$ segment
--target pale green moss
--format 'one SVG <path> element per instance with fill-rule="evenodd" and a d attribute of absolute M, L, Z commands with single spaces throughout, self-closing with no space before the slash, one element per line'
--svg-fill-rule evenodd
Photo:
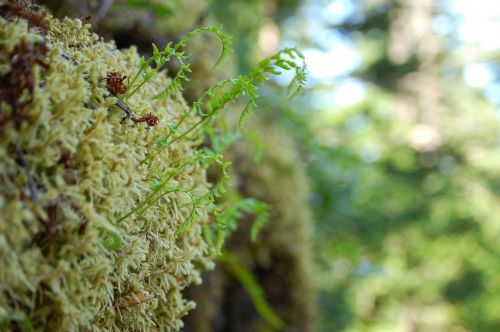
<path fill-rule="evenodd" d="M 201 224 L 207 220 L 209 207 L 201 206 L 181 236 L 175 237 L 176 231 L 191 211 L 187 194 L 171 193 L 140 215 L 134 214 L 120 223 L 114 223 L 151 192 L 150 185 L 155 175 L 177 168 L 188 158 L 201 142 L 184 139 L 170 144 L 146 165 L 137 166 L 187 106 L 179 94 L 170 99 L 152 100 L 153 96 L 170 82 L 164 74 L 157 75 L 126 102 L 137 115 L 153 114 L 159 118 L 159 123 L 148 130 L 144 123 L 120 122 L 125 113 L 115 106 L 116 99 L 110 96 L 102 79 L 109 71 L 131 76 L 136 72 L 139 58 L 135 49 L 117 50 L 113 43 L 106 43 L 78 20 L 51 20 L 51 27 L 46 37 L 42 37 L 20 20 L 14 23 L 0 19 L 0 52 L 10 53 L 21 40 L 31 41 L 38 40 L 48 45 L 47 69 L 34 65 L 36 75 L 33 101 L 27 108 L 27 117 L 19 129 L 12 121 L 6 122 L 0 134 L 0 327 L 26 326 L 41 327 L 51 331 L 102 330 L 152 330 L 178 331 L 182 325 L 181 318 L 195 305 L 182 297 L 182 289 L 193 282 L 199 282 L 199 267 L 212 262 L 203 258 L 207 248 L 201 234 Z M 189 188 L 196 196 L 208 192 L 204 166 L 195 164 L 184 169 L 172 179 L 178 186 Z M 105 247 L 103 240 L 117 232 L 123 237 L 123 244 L 115 251 Z M 152 300 L 130 307 L 123 303 L 139 294 L 154 295 Z M 33 177 L 38 195 L 34 198 L 27 197 L 28 175 Z M 13 144 L 19 146 L 29 171 L 21 167 L 20 156 L 12 151 Z M 194 116 L 183 123 L 183 130 L 193 125 L 198 119 Z M 11 107 L 2 102 L 0 112 L 7 114 Z M 79 234 L 85 219 L 89 219 L 87 229 Z M 2 73 L 8 72 L 8 67 L 2 58 Z M 49 221 L 58 226 L 46 232 Z"/>
<path fill-rule="evenodd" d="M 211 0 L 184 0 L 180 1 L 164 0 L 152 0 L 116 1 L 111 2 L 92 0 L 42 0 L 37 2 L 46 6 L 58 17 L 70 16 L 75 17 L 91 16 L 96 29 L 116 36 L 125 34 L 135 42 L 147 41 L 148 48 L 152 39 L 163 38 L 167 35 L 171 37 L 178 37 L 192 30 L 203 23 L 205 17 L 208 13 Z"/>
<path fill-rule="evenodd" d="M 94 29 L 108 36 L 122 38 L 126 35 L 128 45 L 136 42 L 139 46 L 139 53 L 150 53 L 150 43 L 154 42 L 161 47 L 171 41 L 175 41 L 182 35 L 200 26 L 207 25 L 220 25 L 211 18 L 210 0 L 195 0 L 173 1 L 169 0 L 147 1 L 138 1 L 138 6 L 131 6 L 121 2 L 114 2 L 104 17 L 96 16 L 102 4 L 89 2 L 86 6 L 79 0 L 45 0 L 40 2 L 45 5 L 57 15 L 62 16 L 79 17 L 89 15 L 93 16 Z M 210 86 L 226 78 L 235 76 L 236 72 L 234 61 L 225 62 L 217 71 L 213 71 L 213 66 L 220 54 L 220 42 L 216 36 L 209 34 L 197 35 L 188 45 L 187 52 L 190 56 L 189 61 L 192 71 L 189 75 L 191 81 L 187 83 L 183 94 L 186 99 L 194 101 Z M 155 11 L 155 4 L 171 9 L 172 13 L 166 13 L 162 15 L 163 11 Z"/>

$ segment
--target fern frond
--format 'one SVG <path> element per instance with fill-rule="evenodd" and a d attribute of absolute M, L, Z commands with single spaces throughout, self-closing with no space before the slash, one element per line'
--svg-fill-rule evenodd
<path fill-rule="evenodd" d="M 233 231 L 237 229 L 237 222 L 247 214 L 252 214 L 256 217 L 251 228 L 251 237 L 252 241 L 256 241 L 259 232 L 269 219 L 269 209 L 268 205 L 258 200 L 251 198 L 237 200 L 232 206 L 228 207 L 223 210 L 219 210 L 215 214 L 215 223 L 217 231 L 216 249 L 218 253 L 220 253 L 226 237 L 229 235 L 230 231 Z"/>
<path fill-rule="evenodd" d="M 252 99 L 248 101 L 240 115 L 239 122 L 239 127 L 242 128 L 246 119 L 251 115 L 252 111 L 253 113 L 252 106 L 256 106 L 256 103 Z"/>
<path fill-rule="evenodd" d="M 257 105 L 255 100 L 259 97 L 257 83 L 261 83 L 268 79 L 268 73 L 280 74 L 282 70 L 295 70 L 295 75 L 288 87 L 290 98 L 299 93 L 305 86 L 307 70 L 303 55 L 296 48 L 289 48 L 281 51 L 272 56 L 262 60 L 248 75 L 242 75 L 234 79 L 227 79 L 210 86 L 191 107 L 187 107 L 176 122 L 169 125 L 168 134 L 157 141 L 157 152 L 170 144 L 183 139 L 191 139 L 188 135 L 196 136 L 208 132 L 203 130 L 208 123 L 212 123 L 218 113 L 230 103 L 243 96 L 247 98 L 247 102 L 241 113 L 239 123 L 241 127 Z M 175 192 L 185 192 L 190 198 L 191 212 L 178 228 L 176 235 L 186 229 L 196 213 L 197 207 L 203 204 L 211 204 L 224 193 L 230 178 L 227 170 L 229 163 L 224 162 L 221 153 L 223 145 L 230 144 L 236 136 L 228 137 L 227 142 L 223 142 L 214 150 L 207 149 L 198 151 L 186 161 L 163 175 L 157 176 L 151 184 L 151 193 L 140 203 L 116 222 L 121 222 L 135 213 L 141 214 L 166 195 Z M 205 27 L 194 30 L 183 37 L 173 46 L 169 42 L 162 51 L 153 43 L 153 54 L 149 59 L 141 58 L 138 71 L 129 84 L 128 92 L 122 97 L 125 99 L 130 97 L 161 70 L 167 62 L 174 58 L 178 59 L 181 67 L 168 86 L 155 95 L 154 99 L 165 98 L 183 89 L 183 83 L 189 80 L 188 75 L 191 71 L 189 64 L 185 62 L 186 58 L 184 50 L 189 40 L 198 33 L 207 32 L 214 33 L 222 42 L 222 51 L 213 68 L 219 66 L 230 53 L 230 38 L 223 33 L 220 27 Z M 259 232 L 269 218 L 269 209 L 267 205 L 254 199 L 247 198 L 239 201 L 224 211 L 214 210 L 216 235 L 215 245 L 218 252 L 222 249 L 225 237 L 233 230 L 237 228 L 237 221 L 246 213 L 255 214 L 255 220 L 251 228 L 251 238 L 255 242 Z M 194 197 L 189 189 L 171 188 L 170 181 L 187 167 L 197 163 L 205 168 L 213 162 L 219 167 L 222 173 L 221 180 L 217 183 L 205 194 L 199 197 Z M 184 123 L 194 112 L 200 119 L 182 132 L 178 132 Z M 138 163 L 141 165 L 152 157 L 158 155 L 155 150 Z"/>
<path fill-rule="evenodd" d="M 236 256 L 228 253 L 225 253 L 219 256 L 220 261 L 222 261 L 230 272 L 240 283 L 244 287 L 251 299 L 257 312 L 260 316 L 271 328 L 276 330 L 280 329 L 284 326 L 284 322 L 279 317 L 265 298 L 265 293 L 253 274 L 246 267 L 241 264 Z"/>
<path fill-rule="evenodd" d="M 218 254 L 221 254 L 222 250 L 225 240 L 229 234 L 228 227 L 228 222 L 226 219 L 222 218 L 217 218 L 217 214 L 216 216 L 216 221 L 217 219 L 216 228 L 217 232 L 216 243 L 215 249 Z"/>
<path fill-rule="evenodd" d="M 114 251 L 119 249 L 122 245 L 123 243 L 123 239 L 118 229 L 115 228 L 110 225 L 107 225 L 104 227 L 107 234 L 105 238 L 102 240 L 102 244 L 106 249 Z"/>
<path fill-rule="evenodd" d="M 175 57 L 179 60 L 180 64 L 180 68 L 178 72 L 169 85 L 163 90 L 154 96 L 153 99 L 159 99 L 168 97 L 179 91 L 183 90 L 182 83 L 189 81 L 187 74 L 191 72 L 190 66 L 186 64 L 182 61 L 182 57 L 176 54 Z"/>
<path fill-rule="evenodd" d="M 176 237 L 186 229 L 193 219 L 197 208 L 198 204 L 196 200 L 190 191 L 178 190 L 184 192 L 189 196 L 192 206 L 191 211 L 187 218 L 184 220 L 176 231 L 175 234 Z"/>
<path fill-rule="evenodd" d="M 219 57 L 214 64 L 212 69 L 214 70 L 220 66 L 230 55 L 233 51 L 231 48 L 232 41 L 230 37 L 222 32 L 222 26 L 215 26 L 213 27 L 204 27 L 196 29 L 191 32 L 187 34 L 181 39 L 177 45 L 180 47 L 184 48 L 189 40 L 195 35 L 204 32 L 211 32 L 218 37 L 222 44 L 222 49 L 221 53 Z"/>
<path fill-rule="evenodd" d="M 256 243 L 257 238 L 260 231 L 265 225 L 269 220 L 270 214 L 268 205 L 260 201 L 256 201 L 253 209 L 252 213 L 255 214 L 255 219 L 252 225 L 250 230 L 251 236 L 251 240 Z"/>

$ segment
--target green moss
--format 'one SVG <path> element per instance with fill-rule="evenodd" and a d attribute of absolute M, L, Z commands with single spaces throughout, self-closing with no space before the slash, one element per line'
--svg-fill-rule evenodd
<path fill-rule="evenodd" d="M 113 2 L 112 6 L 106 11 L 100 10 L 104 3 L 98 1 L 62 0 L 44 0 L 38 2 L 43 4 L 58 16 L 82 17 L 88 15 L 92 16 L 93 29 L 103 35 L 116 40 L 119 47 L 128 47 L 132 45 L 136 45 L 140 54 L 151 54 L 151 42 L 161 46 L 171 42 L 176 43 L 181 36 L 203 25 L 219 25 L 210 18 L 210 0 L 189 0 L 179 1 L 161 0 L 153 1 L 141 0 Z M 217 82 L 225 78 L 234 76 L 236 72 L 231 61 L 226 62 L 221 69 L 213 72 L 213 66 L 220 54 L 220 42 L 216 36 L 209 34 L 196 35 L 188 45 L 187 50 L 192 71 L 189 76 L 191 81 L 186 84 L 183 96 L 189 101 L 194 101 L 208 88 Z M 178 71 L 178 63 L 174 61 L 167 64 L 172 73 Z M 171 11 L 159 10 L 158 5 L 171 9 Z"/>
<path fill-rule="evenodd" d="M 94 0 L 42 0 L 37 2 L 46 5 L 58 17 L 66 16 L 79 17 L 90 15 L 97 31 L 110 33 L 115 37 L 124 37 L 124 33 L 130 32 L 129 37 L 135 41 L 139 41 L 143 36 L 151 42 L 151 38 L 163 38 L 157 32 L 177 37 L 190 31 L 202 21 L 208 10 L 210 0 L 185 0 L 181 1 L 161 0 L 132 0 L 105 2 Z"/>
<path fill-rule="evenodd" d="M 13 70 L 9 61 L 22 40 L 29 44 L 39 40 L 47 46 L 47 55 L 42 59 L 47 69 L 33 61 L 34 89 L 20 125 L 16 126 L 11 105 L 2 101 L 0 111 L 4 122 L 0 132 L 0 292 L 0 326 L 13 329 L 22 326 L 43 327 L 48 330 L 148 330 L 157 327 L 167 331 L 178 331 L 182 325 L 181 319 L 195 304 L 182 297 L 182 290 L 192 282 L 199 282 L 199 269 L 211 262 L 203 257 L 207 249 L 201 234 L 201 224 L 208 220 L 209 205 L 198 206 L 191 222 L 187 225 L 181 237 L 175 237 L 176 232 L 192 211 L 188 195 L 179 191 L 166 195 L 141 214 L 133 214 L 124 222 L 114 223 L 151 192 L 150 184 L 156 176 L 179 168 L 185 160 L 190 158 L 201 142 L 194 140 L 182 140 L 170 144 L 145 165 L 137 166 L 168 130 L 168 124 L 178 119 L 187 106 L 179 94 L 159 100 L 152 97 L 170 82 L 164 73 L 155 76 L 126 102 L 136 115 L 154 114 L 160 120 L 156 126 L 149 128 L 143 123 L 123 122 L 124 111 L 115 106 L 116 98 L 110 96 L 103 79 L 109 71 L 131 76 L 137 71 L 140 60 L 135 49 L 117 50 L 113 43 L 106 43 L 79 20 L 50 20 L 51 27 L 46 36 L 27 26 L 24 20 L 5 21 L 1 18 L 0 44 L 2 76 Z M 172 180 L 176 186 L 190 188 L 190 192 L 200 196 L 208 192 L 209 185 L 205 179 L 205 165 L 195 163 L 178 171 Z M 180 130 L 185 130 L 198 121 L 194 115 L 184 121 Z M 131 306 L 134 300 L 152 297 L 150 301 Z"/>
<path fill-rule="evenodd" d="M 153 45 L 153 57 L 148 60 L 139 57 L 134 47 L 122 50 L 89 31 L 90 26 L 78 20 L 57 20 L 49 17 L 50 28 L 30 26 L 24 21 L 12 17 L 10 21 L 2 20 L 0 51 L 3 101 L 0 106 L 0 212 L 5 221 L 0 226 L 0 246 L 4 270 L 0 275 L 0 326 L 11 329 L 44 327 L 53 330 L 147 330 L 157 327 L 171 332 L 182 328 L 182 318 L 195 304 L 183 298 L 181 292 L 188 284 L 200 282 L 200 270 L 214 263 L 210 260 L 228 232 L 218 232 L 224 226 L 219 218 L 208 218 L 224 211 L 212 202 L 224 192 L 229 176 L 220 152 L 200 148 L 203 137 L 222 109 L 239 97 L 245 96 L 248 100 L 240 118 L 240 125 L 250 113 L 258 96 L 255 84 L 265 82 L 267 73 L 279 74 L 278 68 L 296 71 L 291 87 L 296 93 L 302 89 L 305 78 L 305 64 L 293 61 L 304 58 L 297 49 L 286 49 L 262 61 L 247 75 L 213 84 L 189 107 L 180 93 L 191 69 L 183 52 L 188 39 L 199 32 L 211 31 L 219 37 L 226 51 L 228 38 L 218 28 L 201 28 L 189 33 L 175 45 L 167 44 L 162 52 Z M 206 169 L 213 163 L 224 173 L 221 181 L 212 186 L 206 180 Z M 182 68 L 171 81 L 162 69 L 173 57 L 178 59 Z M 216 248 L 208 246 L 201 232 L 217 228 Z M 262 217 L 254 226 L 253 237 L 264 222 Z"/>

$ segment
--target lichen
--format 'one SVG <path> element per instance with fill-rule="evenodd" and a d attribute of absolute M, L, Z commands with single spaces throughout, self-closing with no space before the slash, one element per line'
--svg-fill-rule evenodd
<path fill-rule="evenodd" d="M 154 95 L 170 83 L 164 72 L 155 76 L 126 102 L 137 116 L 152 114 L 159 119 L 155 126 L 123 120 L 125 114 L 116 104 L 118 99 L 109 93 L 103 80 L 111 72 L 131 76 L 137 71 L 140 60 L 135 48 L 117 50 L 113 42 L 105 42 L 79 20 L 49 18 L 50 28 L 46 34 L 39 32 L 21 19 L 0 19 L 0 64 L 2 78 L 14 69 L 9 63 L 17 44 L 41 42 L 47 46 L 47 53 L 43 60 L 46 66 L 33 63 L 34 91 L 23 90 L 23 97 L 30 101 L 19 126 L 11 119 L 12 107 L 3 101 L 0 106 L 0 114 L 5 119 L 0 134 L 0 328 L 42 328 L 52 331 L 93 330 L 149 330 L 153 328 L 168 331 L 178 331 L 182 326 L 181 318 L 195 305 L 183 297 L 182 290 L 188 285 L 199 280 L 200 268 L 212 262 L 203 256 L 207 249 L 201 234 L 201 224 L 208 220 L 209 206 L 199 206 L 194 217 L 179 237 L 175 233 L 190 213 L 189 197 L 180 191 L 165 196 L 141 214 L 134 214 L 121 222 L 115 222 L 151 192 L 151 183 L 155 176 L 178 168 L 189 159 L 200 144 L 198 140 L 179 140 L 156 152 L 156 157 L 145 164 L 139 164 L 168 130 L 168 125 L 178 119 L 187 106 L 180 93 L 165 99 L 153 99 Z M 180 187 L 189 187 L 194 194 L 202 195 L 208 191 L 204 165 L 195 163 L 181 169 L 172 180 Z M 184 131 L 199 120 L 194 115 L 183 122 Z"/>

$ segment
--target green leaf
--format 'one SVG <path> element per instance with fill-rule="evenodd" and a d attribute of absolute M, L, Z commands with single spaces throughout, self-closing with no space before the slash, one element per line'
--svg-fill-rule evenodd
<path fill-rule="evenodd" d="M 120 233 L 116 228 L 107 225 L 106 229 L 107 235 L 102 241 L 103 246 L 107 249 L 113 251 L 117 250 L 121 247 L 123 243 L 123 239 Z"/>
<path fill-rule="evenodd" d="M 273 329 L 279 329 L 283 327 L 284 323 L 271 307 L 265 297 L 265 293 L 253 274 L 244 266 L 239 261 L 237 257 L 229 253 L 225 253 L 219 256 L 220 261 L 227 267 L 229 271 L 241 284 L 245 288 L 253 303 L 256 310 L 262 319 Z"/>
<path fill-rule="evenodd" d="M 169 16 L 173 14 L 173 9 L 164 4 L 149 0 L 125 0 L 125 4 L 131 7 L 142 8 L 147 8 L 153 10 L 154 13 L 159 16 Z"/>
<path fill-rule="evenodd" d="M 260 231 L 265 225 L 269 220 L 269 207 L 268 205 L 264 203 L 259 201 L 260 202 L 257 202 L 253 212 L 257 215 L 251 227 L 251 240 L 256 243 L 258 235 Z"/>

